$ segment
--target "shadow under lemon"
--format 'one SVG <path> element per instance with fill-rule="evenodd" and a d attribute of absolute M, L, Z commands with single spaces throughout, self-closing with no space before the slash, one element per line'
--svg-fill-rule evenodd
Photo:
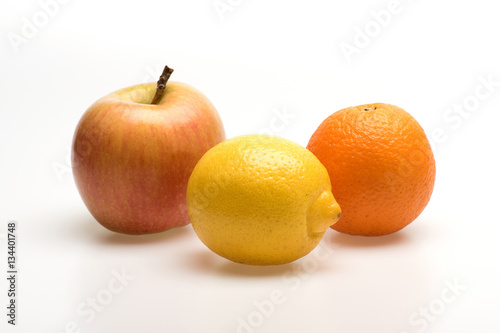
<path fill-rule="evenodd" d="M 342 255 L 342 251 L 351 248 L 399 248 L 401 249 L 418 245 L 425 236 L 425 228 L 419 225 L 417 220 L 415 225 L 409 226 L 397 232 L 388 235 L 372 237 L 356 236 L 341 233 L 331 229 L 327 230 L 322 240 L 312 252 L 301 258 L 290 263 L 279 265 L 272 265 L 264 266 L 240 264 L 221 257 L 206 247 L 202 245 L 186 253 L 182 260 L 181 266 L 197 273 L 208 274 L 215 274 L 238 277 L 263 277 L 276 276 L 285 274 L 291 270 L 294 271 L 303 270 L 305 265 L 314 265 L 314 271 L 325 270 L 335 270 L 338 256 Z"/>
<path fill-rule="evenodd" d="M 293 268 L 295 262 L 279 265 L 262 266 L 258 265 L 250 265 L 233 262 L 218 255 L 207 248 L 203 249 L 199 249 L 186 253 L 186 257 L 183 259 L 184 267 L 194 272 L 204 274 L 240 277 L 266 277 L 283 275 L 288 271 Z"/>

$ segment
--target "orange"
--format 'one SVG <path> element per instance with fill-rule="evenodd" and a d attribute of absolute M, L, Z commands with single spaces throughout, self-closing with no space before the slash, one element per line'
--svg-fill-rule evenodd
<path fill-rule="evenodd" d="M 409 113 L 394 105 L 378 103 L 346 108 L 334 113 L 322 122 L 309 141 L 307 147 L 321 161 L 328 171 L 332 185 L 332 192 L 338 203 L 342 208 L 342 218 L 331 228 L 343 233 L 366 236 L 378 236 L 393 233 L 405 227 L 418 217 L 429 201 L 433 190 L 435 177 L 435 160 L 428 140 L 421 126 Z"/>

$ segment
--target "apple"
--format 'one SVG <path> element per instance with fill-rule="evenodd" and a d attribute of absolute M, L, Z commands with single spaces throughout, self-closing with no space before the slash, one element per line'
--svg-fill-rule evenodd
<path fill-rule="evenodd" d="M 96 220 L 107 229 L 124 234 L 151 234 L 190 224 L 186 204 L 186 190 L 188 180 L 194 167 L 205 152 L 225 139 L 225 132 L 219 115 L 212 103 L 201 92 L 186 84 L 178 82 L 167 82 L 173 70 L 166 67 L 157 84 L 149 83 L 129 87 L 112 93 L 100 99 L 87 109 L 77 125 L 73 139 L 71 156 L 73 173 L 76 185 L 85 205 Z"/>

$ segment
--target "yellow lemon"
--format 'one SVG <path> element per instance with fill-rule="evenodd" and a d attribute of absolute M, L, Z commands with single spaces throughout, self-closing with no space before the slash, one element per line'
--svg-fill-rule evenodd
<path fill-rule="evenodd" d="M 295 260 L 309 253 L 320 241 L 325 231 L 339 219 L 341 211 L 331 192 L 331 184 L 327 170 L 312 153 L 300 145 L 282 138 L 266 135 L 244 135 L 227 140 L 213 147 L 203 156 L 194 169 L 189 180 L 187 190 L 187 203 L 189 216 L 196 234 L 207 247 L 219 255 L 233 261 L 248 264 L 263 265 L 284 264 Z"/>

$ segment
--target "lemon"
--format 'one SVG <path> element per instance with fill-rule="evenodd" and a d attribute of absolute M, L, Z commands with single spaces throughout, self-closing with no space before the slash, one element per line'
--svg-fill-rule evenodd
<path fill-rule="evenodd" d="M 235 262 L 258 265 L 271 265 L 288 263 L 302 257 L 312 251 L 320 241 L 325 231 L 339 219 L 341 211 L 331 192 L 331 184 L 327 170 L 311 152 L 294 142 L 274 136 L 266 135 L 245 135 L 226 140 L 210 149 L 200 160 L 191 174 L 187 189 L 187 203 L 189 216 L 196 234 L 207 247 L 219 255 Z"/>

